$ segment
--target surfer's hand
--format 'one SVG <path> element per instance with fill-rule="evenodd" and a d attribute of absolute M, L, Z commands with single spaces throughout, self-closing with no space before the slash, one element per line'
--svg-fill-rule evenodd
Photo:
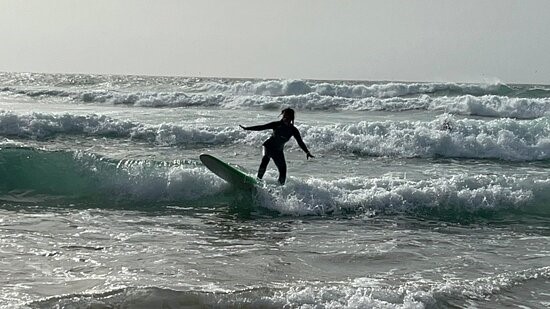
<path fill-rule="evenodd" d="M 314 158 L 316 157 L 311 154 L 311 153 L 307 152 L 309 153 L 306 153 L 306 159 L 313 158 Z"/>
<path fill-rule="evenodd" d="M 242 125 L 239 124 L 239 127 L 246 130 L 246 128 Z"/>

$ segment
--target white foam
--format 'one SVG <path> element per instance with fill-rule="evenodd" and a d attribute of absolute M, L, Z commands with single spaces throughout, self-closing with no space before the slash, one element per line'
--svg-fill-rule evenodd
<path fill-rule="evenodd" d="M 418 278 L 413 279 L 398 285 L 390 285 L 381 280 L 369 278 L 357 278 L 347 283 L 326 283 L 320 284 L 303 282 L 284 290 L 278 290 L 272 297 L 266 297 L 274 303 L 294 308 L 420 308 L 445 306 L 447 300 L 454 300 L 461 299 L 465 301 L 465 306 L 471 300 L 484 300 L 489 296 L 500 293 L 504 289 L 508 289 L 530 280 L 550 277 L 550 267 L 544 267 L 515 272 L 508 272 L 488 277 L 471 280 L 449 279 L 445 281 L 435 281 Z"/>
<path fill-rule="evenodd" d="M 298 126 L 306 142 L 310 148 L 372 156 L 423 157 L 441 156 L 446 157 L 479 158 L 488 158 L 517 161 L 541 160 L 550 158 L 550 123 L 548 118 L 543 118 L 526 121 L 521 121 L 510 119 L 499 119 L 488 121 L 469 119 L 455 119 L 449 115 L 444 115 L 438 119 L 430 122 L 414 121 L 390 121 L 362 122 L 346 125 L 339 124 L 323 126 L 312 126 L 304 125 Z"/>
<path fill-rule="evenodd" d="M 550 180 L 515 176 L 457 174 L 451 176 L 420 180 L 409 180 L 387 175 L 378 178 L 350 177 L 338 180 L 306 179 L 290 178 L 285 186 L 266 184 L 258 189 L 253 197 L 257 206 L 273 210 L 286 215 L 300 216 L 349 213 L 364 214 L 423 213 L 427 211 L 431 213 L 491 211 L 510 209 L 529 210 L 534 205 L 547 199 L 546 193 L 550 187 Z M 101 192 L 109 192 L 121 198 L 135 198 L 141 200 L 198 200 L 211 198 L 228 188 L 227 184 L 205 168 L 186 165 L 159 165 L 149 161 L 137 160 L 124 160 L 119 162 L 114 169 L 110 168 L 95 156 L 77 152 L 77 159 L 95 173 L 89 177 L 99 179 Z"/>
<path fill-rule="evenodd" d="M 293 178 L 284 186 L 275 188 L 268 186 L 259 191 L 257 197 L 259 203 L 264 207 L 289 215 L 320 215 L 330 213 L 341 213 L 352 212 L 366 213 L 373 210 L 388 213 L 404 213 L 430 210 L 446 212 L 445 211 L 473 212 L 481 210 L 496 210 L 527 207 L 535 198 L 533 190 L 542 191 L 549 188 L 550 181 L 546 180 L 535 184 L 530 178 L 481 175 L 471 176 L 463 174 L 446 177 L 416 181 L 396 178 L 390 175 L 379 178 L 368 178 L 354 177 L 331 181 L 316 179 L 299 179 Z"/>
<path fill-rule="evenodd" d="M 504 289 L 512 289 L 529 281 L 541 278 L 548 279 L 550 275 L 550 267 L 542 267 L 513 272 L 506 272 L 476 279 L 462 279 L 455 276 L 447 276 L 439 280 L 424 279 L 419 275 L 412 276 L 407 280 L 396 281 L 391 273 L 384 273 L 379 278 L 363 277 L 337 282 L 298 281 L 289 283 L 280 283 L 270 287 L 258 287 L 241 290 L 222 289 L 215 284 L 204 285 L 201 289 L 181 290 L 153 287 L 122 287 L 114 286 L 107 290 L 92 289 L 82 293 L 48 298 L 32 303 L 44 307 L 136 307 L 140 308 L 181 307 L 182 302 L 190 306 L 199 307 L 294 308 L 383 308 L 408 309 L 442 307 L 452 304 L 472 305 L 472 301 L 478 301 L 482 304 L 486 302 L 488 297 L 501 294 Z"/>
<path fill-rule="evenodd" d="M 152 169 L 142 164 L 133 163 L 128 165 L 119 165 L 119 172 L 107 189 L 109 191 L 116 190 L 116 194 L 125 198 L 129 197 L 140 200 L 149 200 L 160 201 L 158 200 L 177 201 L 186 200 L 191 201 L 209 197 L 218 194 L 227 187 L 223 180 L 209 172 L 204 168 L 190 168 L 182 166 L 176 167 L 171 167 L 163 169 L 159 168 Z"/>
<path fill-rule="evenodd" d="M 67 114 L 60 115 L 56 114 L 33 113 L 29 114 L 19 114 L 11 112 L 0 111 L 0 135 L 9 136 L 40 138 L 46 138 L 56 134 L 80 134 L 101 135 L 118 137 L 127 135 L 136 125 L 128 121 L 122 121 L 113 119 L 106 116 L 99 116 L 94 114 L 82 116 Z"/>
<path fill-rule="evenodd" d="M 80 93 L 75 93 L 70 96 L 75 100 L 91 103 L 99 103 L 120 104 L 147 107 L 186 107 L 199 106 L 203 107 L 216 106 L 220 106 L 228 98 L 220 94 L 198 94 L 179 92 L 157 92 L 153 91 L 127 92 L 100 90 L 94 91 L 87 91 Z"/>
<path fill-rule="evenodd" d="M 499 83 L 491 84 L 470 84 L 448 83 L 401 83 L 397 82 L 381 83 L 340 83 L 320 82 L 297 80 L 270 80 L 266 81 L 251 81 L 227 83 L 207 82 L 201 90 L 209 92 L 223 92 L 241 95 L 282 96 L 295 95 L 300 95 L 310 93 L 316 93 L 320 95 L 351 98 L 357 98 L 374 97 L 383 98 L 450 91 L 448 92 L 467 93 L 477 95 L 489 94 L 500 91 L 503 88 L 508 88 L 508 86 Z"/>
<path fill-rule="evenodd" d="M 81 165 L 86 167 L 93 174 L 88 177 L 98 180 L 99 190 L 103 193 L 107 193 L 116 198 L 153 201 L 164 200 L 171 201 L 194 200 L 215 195 L 228 187 L 226 183 L 203 167 L 193 167 L 186 164 L 160 164 L 146 160 L 121 160 L 115 163 L 106 160 L 102 157 L 77 150 L 73 156 Z"/>
<path fill-rule="evenodd" d="M 443 97 L 430 99 L 429 109 L 438 110 L 443 110 L 449 113 L 453 113 L 457 114 L 496 117 L 508 117 L 526 119 L 531 119 L 546 116 L 550 110 L 550 98 L 513 98 L 501 96 L 489 95 L 478 97 L 468 95 L 456 97 Z"/>

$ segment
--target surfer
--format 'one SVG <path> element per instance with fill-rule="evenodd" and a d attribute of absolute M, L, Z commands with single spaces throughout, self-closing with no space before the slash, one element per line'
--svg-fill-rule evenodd
<path fill-rule="evenodd" d="M 263 155 L 257 177 L 262 180 L 270 160 L 272 158 L 279 172 L 279 178 L 278 180 L 281 185 L 284 185 L 286 178 L 286 163 L 283 151 L 285 143 L 292 137 L 294 137 L 300 147 L 306 154 L 306 159 L 313 158 L 315 157 L 310 153 L 302 139 L 298 129 L 294 125 L 294 120 L 295 116 L 294 110 L 290 108 L 286 108 L 281 112 L 282 116 L 282 120 L 272 122 L 262 125 L 252 126 L 246 127 L 239 125 L 242 129 L 247 130 L 259 131 L 263 130 L 272 129 L 274 133 L 263 144 Z"/>

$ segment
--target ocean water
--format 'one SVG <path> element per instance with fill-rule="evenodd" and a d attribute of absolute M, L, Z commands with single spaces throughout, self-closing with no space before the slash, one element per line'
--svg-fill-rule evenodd
<path fill-rule="evenodd" d="M 492 308 L 548 308 L 550 303 L 550 86 L 532 85 L 277 80 L 0 73 L 0 308 Z M 276 120 L 284 106 L 296 109 L 296 125 L 316 159 L 307 160 L 293 139 L 286 146 L 289 179 L 284 187 L 276 185 L 277 171 L 271 162 L 263 184 L 255 190 L 233 189 L 201 165 L 198 155 L 210 153 L 254 175 L 261 159 L 261 144 L 271 132 L 242 131 L 238 125 L 257 125 Z"/>

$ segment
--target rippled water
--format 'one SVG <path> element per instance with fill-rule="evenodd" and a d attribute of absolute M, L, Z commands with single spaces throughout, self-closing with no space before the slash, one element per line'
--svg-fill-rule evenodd
<path fill-rule="evenodd" d="M 549 196 L 550 123 L 546 115 L 549 87 L 529 85 L 478 85 L 443 83 L 385 83 L 193 79 L 122 76 L 56 75 L 1 73 L 0 82 L 0 308 L 114 308 L 259 307 L 270 308 L 378 308 L 517 307 L 544 308 L 550 306 L 550 216 Z M 264 183 L 254 190 L 233 189 L 202 166 L 197 155 L 208 152 L 254 175 L 260 158 L 260 144 L 270 133 L 242 131 L 237 124 L 260 124 L 277 119 L 281 107 L 297 108 L 297 126 L 316 159 L 308 161 L 293 140 L 286 149 L 290 177 L 284 188 L 276 185 L 277 172 L 271 164 Z"/>

